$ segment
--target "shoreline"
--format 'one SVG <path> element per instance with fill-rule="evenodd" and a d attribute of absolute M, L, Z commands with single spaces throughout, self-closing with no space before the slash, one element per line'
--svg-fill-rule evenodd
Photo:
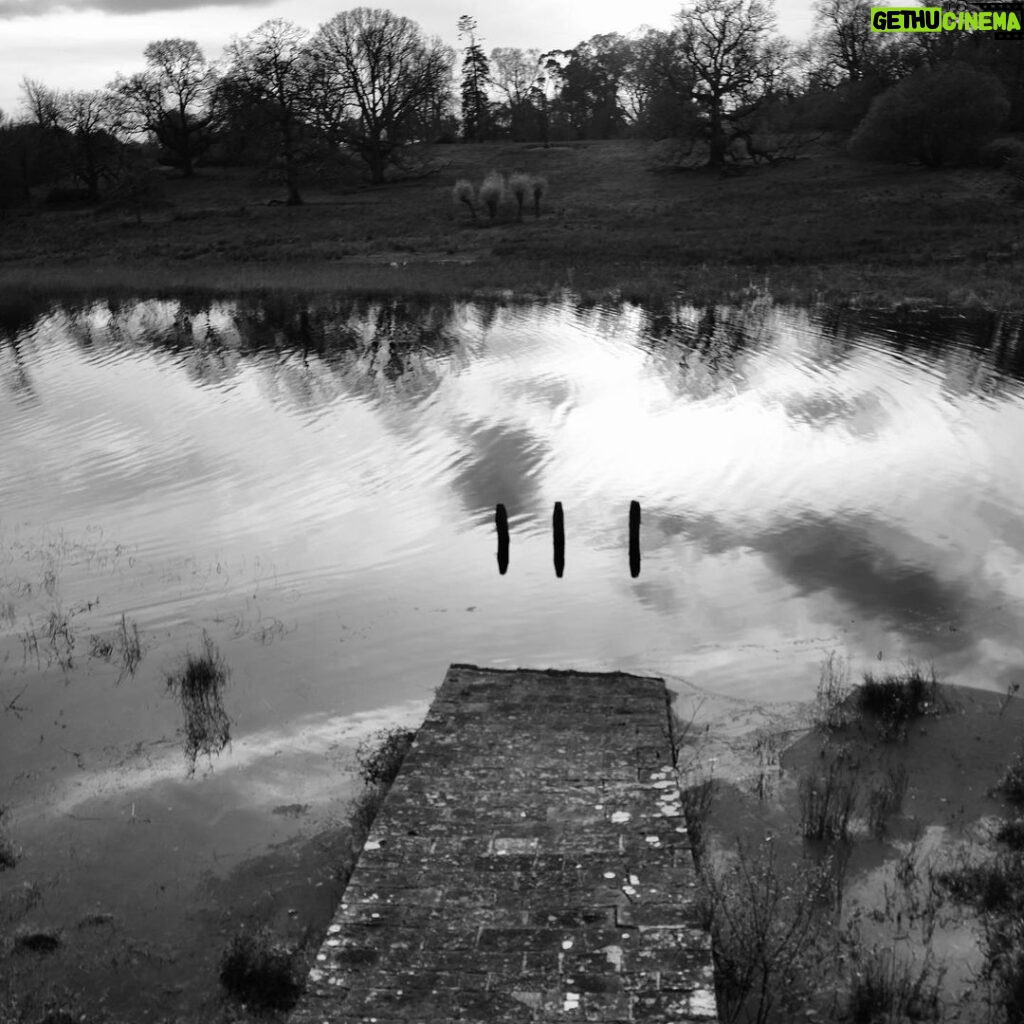
<path fill-rule="evenodd" d="M 491 261 L 387 261 L 385 253 L 379 260 L 210 262 L 199 260 L 132 262 L 0 263 L 0 301 L 25 296 L 163 297 L 185 293 L 224 297 L 252 294 L 325 295 L 546 303 L 567 297 L 586 303 L 736 305 L 762 296 L 779 305 L 876 309 L 917 308 L 1012 313 L 1024 312 L 1024 290 L 1019 283 L 1023 273 L 1015 263 L 964 267 L 962 273 L 945 263 L 938 274 L 907 268 L 862 265 L 761 267 L 728 265 L 673 268 L 662 264 L 632 276 L 608 275 L 603 269 L 539 270 Z"/>

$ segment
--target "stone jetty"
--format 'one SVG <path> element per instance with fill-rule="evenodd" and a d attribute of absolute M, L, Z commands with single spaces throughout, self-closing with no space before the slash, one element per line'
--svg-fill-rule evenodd
<path fill-rule="evenodd" d="M 664 681 L 620 673 L 504 670 L 452 665 L 376 821 L 308 979 L 307 991 L 290 1019 L 293 1024 L 572 1022 L 711 1022 L 716 1020 L 711 949 L 695 905 L 696 877 L 674 761 L 675 735 Z"/>

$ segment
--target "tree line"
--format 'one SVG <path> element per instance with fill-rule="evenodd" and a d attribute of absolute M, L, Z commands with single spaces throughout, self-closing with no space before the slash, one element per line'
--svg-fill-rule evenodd
<path fill-rule="evenodd" d="M 1024 130 L 1024 47 L 981 32 L 882 34 L 869 31 L 870 0 L 814 0 L 817 28 L 809 42 L 798 46 L 777 33 L 771 0 L 687 0 L 671 28 L 596 35 L 570 49 L 546 51 L 501 47 L 486 51 L 476 18 L 466 15 L 457 20 L 459 49 L 427 36 L 415 22 L 386 10 L 359 7 L 339 13 L 312 32 L 285 19 L 273 19 L 228 44 L 220 61 L 209 60 L 193 40 L 165 38 L 145 47 L 143 71 L 116 75 L 104 90 L 57 90 L 31 78 L 22 81 L 23 109 L 17 117 L 0 115 L 0 208 L 28 200 L 40 185 L 95 200 L 106 194 L 131 196 L 145 189 L 153 156 L 188 177 L 202 161 L 274 166 L 281 174 L 288 204 L 301 203 L 301 182 L 340 160 L 358 164 L 373 184 L 425 171 L 423 143 L 504 140 L 541 143 L 585 139 L 635 138 L 662 141 L 678 162 L 697 159 L 721 170 L 734 160 L 777 160 L 794 140 L 817 131 L 851 134 L 854 151 L 867 156 L 935 164 L 970 158 L 997 129 Z"/>

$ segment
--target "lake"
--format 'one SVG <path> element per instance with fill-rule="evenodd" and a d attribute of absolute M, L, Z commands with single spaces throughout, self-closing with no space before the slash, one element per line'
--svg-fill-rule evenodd
<path fill-rule="evenodd" d="M 661 675 L 674 684 L 759 701 L 811 699 L 829 652 L 848 657 L 856 674 L 921 663 L 949 681 L 1001 692 L 1024 677 L 1024 332 L 1021 318 L 955 310 L 800 310 L 757 298 L 744 307 L 525 305 L 491 302 L 179 298 L 122 303 L 0 301 L 0 778 L 5 830 L 21 861 L 0 875 L 2 923 L 65 930 L 66 975 L 118 1007 L 149 977 L 154 1007 L 188 1004 L 193 963 L 180 947 L 192 937 L 226 935 L 245 915 L 237 901 L 275 851 L 336 826 L 353 791 L 353 750 L 382 726 L 418 723 L 450 663 L 618 670 Z M 231 671 L 224 699 L 232 743 L 191 768 L 182 751 L 182 708 L 166 681 L 207 636 Z M 641 504 L 641 574 L 630 576 L 627 521 L 631 500 Z M 565 574 L 557 578 L 551 557 L 554 502 L 565 509 Z M 495 506 L 509 513 L 510 567 L 498 573 Z M 137 633 L 140 661 L 127 663 L 124 639 Z"/>

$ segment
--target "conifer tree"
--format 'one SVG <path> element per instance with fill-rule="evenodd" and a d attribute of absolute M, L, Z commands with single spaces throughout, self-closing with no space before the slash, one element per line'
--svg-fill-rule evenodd
<path fill-rule="evenodd" d="M 462 107 L 463 137 L 469 141 L 480 141 L 487 136 L 490 125 L 489 102 L 485 90 L 490 78 L 490 69 L 486 54 L 476 38 L 476 21 L 471 15 L 463 15 L 458 20 L 459 38 L 468 41 L 465 47 L 462 69 Z"/>

